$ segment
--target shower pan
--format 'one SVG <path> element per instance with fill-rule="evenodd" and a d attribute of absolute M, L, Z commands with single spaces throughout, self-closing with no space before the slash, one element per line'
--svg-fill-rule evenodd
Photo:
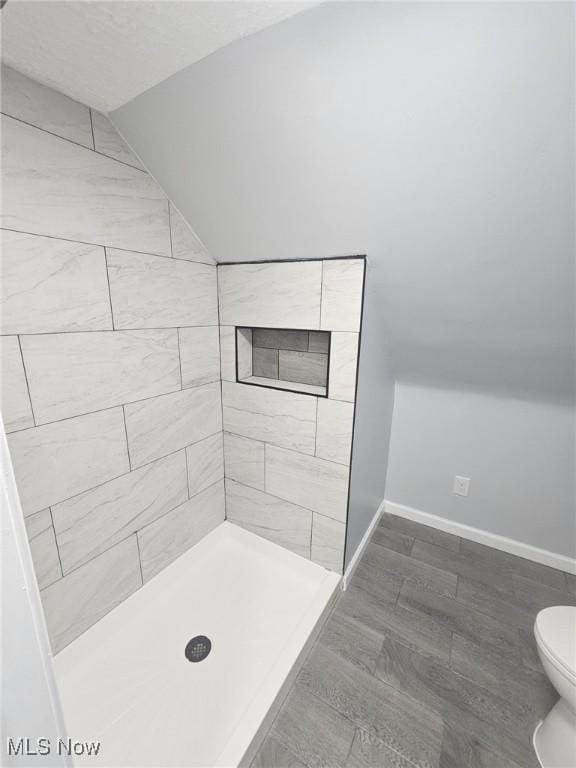
<path fill-rule="evenodd" d="M 55 657 L 55 670 L 69 733 L 76 738 L 101 741 L 98 757 L 76 758 L 77 765 L 195 767 L 249 765 L 301 655 L 306 652 L 337 594 L 339 576 L 226 521 Z M 210 640 L 211 650 L 202 660 L 190 657 L 186 650 L 191 639 L 201 634 Z"/>

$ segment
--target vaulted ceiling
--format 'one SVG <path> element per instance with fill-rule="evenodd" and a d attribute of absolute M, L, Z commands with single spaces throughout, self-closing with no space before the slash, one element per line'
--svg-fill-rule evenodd
<path fill-rule="evenodd" d="M 2 60 L 19 71 L 84 103 L 106 112 L 123 104 L 183 68 L 199 60 L 231 42 L 291 16 L 315 4 L 309 1 L 265 2 L 258 0 L 213 2 L 186 0 L 122 0 L 81 2 L 54 0 L 9 0 L 2 13 Z"/>

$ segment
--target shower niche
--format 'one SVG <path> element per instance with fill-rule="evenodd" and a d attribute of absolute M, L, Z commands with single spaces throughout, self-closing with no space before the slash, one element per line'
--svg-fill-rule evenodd
<path fill-rule="evenodd" d="M 331 332 L 327 331 L 236 326 L 235 330 L 236 336 L 236 379 L 238 383 L 283 390 L 327 398 L 329 383 L 329 368 L 331 341 Z"/>

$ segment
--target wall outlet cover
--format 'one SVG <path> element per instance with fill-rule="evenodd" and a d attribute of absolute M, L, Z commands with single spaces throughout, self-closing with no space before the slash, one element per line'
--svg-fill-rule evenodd
<path fill-rule="evenodd" d="M 461 476 L 455 476 L 453 489 L 453 493 L 457 495 L 468 496 L 470 483 L 470 478 Z"/>

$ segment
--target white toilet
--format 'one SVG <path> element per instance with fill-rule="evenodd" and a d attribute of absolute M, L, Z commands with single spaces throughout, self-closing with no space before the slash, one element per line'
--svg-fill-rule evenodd
<path fill-rule="evenodd" d="M 560 699 L 547 716 L 535 729 L 533 740 L 535 751 L 543 768 L 576 768 L 576 607 L 566 606 L 555 606 L 540 611 L 536 618 L 534 630 L 539 655 L 547 676 L 559 694 Z"/>

